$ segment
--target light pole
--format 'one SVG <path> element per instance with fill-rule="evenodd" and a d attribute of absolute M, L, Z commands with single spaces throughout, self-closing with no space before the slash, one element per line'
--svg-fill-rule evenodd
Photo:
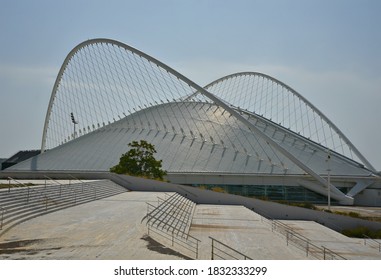
<path fill-rule="evenodd" d="M 76 124 L 78 124 L 78 121 L 75 120 L 73 112 L 71 112 L 71 119 L 74 126 L 74 130 L 73 139 L 75 139 L 76 129 Z"/>
<path fill-rule="evenodd" d="M 328 150 L 327 159 L 326 158 L 327 166 L 327 184 L 328 200 L 328 208 L 329 212 L 331 208 L 330 205 L 331 207 L 330 195 L 331 197 L 330 184 L 330 171 L 331 173 L 330 164 L 331 154 L 330 150 Z"/>

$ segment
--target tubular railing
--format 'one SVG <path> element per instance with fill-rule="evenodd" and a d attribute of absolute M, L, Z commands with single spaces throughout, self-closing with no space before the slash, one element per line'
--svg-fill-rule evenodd
<path fill-rule="evenodd" d="M 11 180 L 15 182 L 19 185 L 21 185 L 21 186 L 26 188 L 27 189 L 27 193 L 26 197 L 27 196 L 26 200 L 28 200 L 25 202 L 29 203 L 30 191 L 30 186 L 24 184 L 24 183 L 17 181 L 17 180 L 10 177 L 8 177 L 9 183 L 9 185 L 10 185 L 10 182 Z M 10 193 L 10 186 L 9 187 L 8 193 L 9 191 Z"/>
<path fill-rule="evenodd" d="M 44 177 L 48 179 L 53 182 L 59 186 L 59 193 L 61 198 L 62 192 L 62 188 L 64 188 L 66 190 L 73 192 L 74 202 L 75 206 L 76 205 L 77 197 L 77 193 L 75 188 L 70 188 L 66 185 L 59 182 L 45 175 Z M 45 189 L 46 187 L 46 180 L 45 182 Z M 46 199 L 46 194 L 45 197 Z M 46 203 L 47 205 L 47 202 Z"/>
<path fill-rule="evenodd" d="M 31 216 L 42 215 L 44 212 L 58 210 L 73 204 L 76 205 L 81 202 L 90 198 L 94 192 L 95 200 L 97 196 L 96 188 L 89 185 L 82 185 L 82 192 L 88 192 L 84 194 L 85 200 L 80 195 L 80 189 L 81 185 L 80 183 L 69 186 L 61 183 L 45 175 L 45 188 L 42 182 L 41 186 L 31 187 L 10 177 L 8 177 L 10 187 L 6 195 L 10 195 L 14 194 L 18 196 L 11 203 L 9 208 L 6 203 L 7 208 L 0 206 L 0 236 L 3 232 L 3 228 L 5 231 Z M 11 186 L 20 187 L 17 191 L 10 190 Z M 47 180 L 52 181 L 52 186 L 47 187 Z M 27 203 L 23 202 L 26 196 Z"/>
<path fill-rule="evenodd" d="M 44 177 L 48 179 L 58 185 L 59 185 L 60 189 L 60 191 L 59 193 L 61 197 L 62 193 L 62 188 L 63 188 L 68 191 L 73 193 L 73 198 L 75 206 L 77 202 L 77 188 L 72 185 L 61 184 L 61 183 L 45 175 Z M 94 187 L 93 186 L 89 186 L 90 188 L 94 190 L 94 196 L 96 199 L 96 191 Z M 82 194 L 84 190 L 83 186 L 84 182 L 81 181 L 82 187 Z M 45 187 L 46 185 L 46 180 L 45 182 Z"/>
<path fill-rule="evenodd" d="M 172 232 L 176 232 L 175 231 L 179 234 L 180 233 L 187 235 L 187 233 L 183 231 L 179 228 L 172 225 L 170 222 L 176 221 L 180 222 L 181 225 L 187 225 L 187 223 L 181 220 L 178 219 L 177 220 L 175 215 L 165 212 L 165 215 L 163 219 L 154 217 L 153 216 L 152 218 L 150 213 L 148 213 L 148 220 L 147 225 L 153 218 L 154 220 L 154 222 L 152 222 L 151 226 L 153 226 L 155 222 L 159 222 L 158 223 L 155 228 L 159 228 L 161 224 L 162 225 L 161 228 L 163 229 L 167 228 L 167 230 L 172 229 Z M 155 209 L 155 206 L 149 203 L 147 203 L 149 210 L 149 207 L 154 207 Z"/>
<path fill-rule="evenodd" d="M 187 203 L 187 199 L 175 193 L 164 200 L 158 197 L 158 207 L 147 202 L 147 214 L 143 217 L 142 222 L 147 219 L 146 223 L 148 230 L 148 234 L 150 237 L 153 233 L 162 237 L 166 240 L 169 240 L 172 247 L 177 245 L 186 250 L 186 255 L 190 254 L 197 260 L 199 253 L 199 246 L 200 240 L 190 235 L 185 231 L 187 227 L 187 220 L 184 221 L 186 214 L 191 215 L 191 211 L 184 213 L 184 207 L 188 207 Z M 174 202 L 176 201 L 180 202 L 177 204 Z"/>
<path fill-rule="evenodd" d="M 59 194 L 61 198 L 62 192 L 62 188 L 64 185 L 57 181 L 45 175 L 44 174 L 45 180 L 45 190 L 47 186 L 46 178 L 47 179 L 53 182 L 59 186 Z"/>
<path fill-rule="evenodd" d="M 191 201 L 190 201 L 184 198 L 184 201 L 181 201 L 181 207 L 176 208 L 176 215 L 171 215 L 171 217 L 175 220 L 177 220 L 177 223 L 185 226 L 186 228 L 188 225 L 190 215 L 191 217 L 193 206 L 192 208 Z M 169 205 L 173 207 L 174 207 L 178 206 L 174 203 L 170 202 L 168 202 Z M 158 201 L 164 202 L 165 200 L 162 199 L 158 197 Z"/>
<path fill-rule="evenodd" d="M 306 252 L 306 256 L 312 256 L 317 259 L 330 260 L 345 260 L 346 258 L 331 250 L 323 246 L 320 247 L 314 244 L 307 238 L 294 231 L 291 227 L 281 222 L 276 220 L 272 220 L 262 217 L 262 221 L 264 221 L 271 225 L 271 230 L 279 233 L 286 238 L 287 246 L 290 244 Z"/>
<path fill-rule="evenodd" d="M 148 203 L 147 204 L 147 214 L 143 217 L 141 222 L 147 218 L 147 222 L 145 223 L 149 223 L 152 218 L 156 217 L 156 214 L 160 213 L 160 216 L 156 218 L 159 218 L 166 213 L 162 210 L 169 204 L 171 200 L 175 199 L 176 194 L 173 194 L 161 204 L 156 207 Z M 149 211 L 149 207 L 150 205 L 154 207 L 155 208 L 151 211 Z"/>
<path fill-rule="evenodd" d="M 370 237 L 364 234 L 363 233 L 364 241 L 364 245 L 367 245 L 367 241 L 368 243 L 368 244 L 371 248 L 375 248 L 375 247 L 377 248 L 378 246 L 378 251 L 381 252 L 381 243 L 374 239 L 373 239 Z M 374 245 L 376 246 L 372 246 L 372 244 Z"/>
<path fill-rule="evenodd" d="M 216 258 L 224 260 L 252 260 L 252 258 L 251 258 L 246 255 L 227 245 L 209 236 L 209 237 L 212 241 L 211 252 L 211 260 L 215 260 Z"/>
<path fill-rule="evenodd" d="M 171 242 L 171 246 L 174 247 L 177 245 L 185 249 L 193 255 L 195 259 L 198 259 L 199 253 L 199 246 L 200 240 L 188 234 L 186 239 L 180 237 L 174 233 L 174 231 L 169 232 L 159 228 L 153 227 L 149 225 L 147 225 L 148 230 L 148 234 L 150 237 L 152 233 L 158 234 L 160 236 Z"/>
<path fill-rule="evenodd" d="M 47 206 L 49 199 L 49 198 L 46 194 L 46 180 L 45 183 L 45 191 L 36 190 L 25 184 L 13 178 L 9 177 L 8 176 L 9 183 L 9 185 L 12 180 L 18 184 L 15 186 L 20 186 L 26 188 L 27 192 L 26 197 L 27 195 L 27 203 L 29 203 L 30 195 L 31 195 L 31 191 L 39 196 L 41 201 L 45 204 L 45 208 L 47 211 Z M 8 192 L 10 193 L 10 188 Z"/>
<path fill-rule="evenodd" d="M 85 186 L 93 190 L 94 194 L 94 199 L 96 199 L 97 195 L 96 188 L 93 186 L 75 177 L 70 174 L 69 175 L 70 177 L 75 180 L 79 181 L 82 185 L 81 184 L 82 189 L 82 193 L 83 193 L 84 187 Z M 69 180 L 69 184 L 70 186 L 70 182 Z"/>

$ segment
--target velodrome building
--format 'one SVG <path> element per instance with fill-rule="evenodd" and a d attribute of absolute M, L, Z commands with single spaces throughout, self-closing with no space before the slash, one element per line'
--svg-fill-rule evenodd
<path fill-rule="evenodd" d="M 222 188 L 227 192 L 276 200 L 324 203 L 329 199 L 335 204 L 381 206 L 381 175 L 331 120 L 299 93 L 284 83 L 268 75 L 256 72 L 245 72 L 228 75 L 202 87 L 163 63 L 145 53 L 120 42 L 108 39 L 92 39 L 79 44 L 66 57 L 55 81 L 45 120 L 40 154 L 6 169 L 7 172 L 62 172 L 89 173 L 106 172 L 119 161 L 120 156 L 128 150 L 128 142 L 144 139 L 155 145 L 157 151 L 156 158 L 162 159 L 163 167 L 168 172 L 167 179 L 171 182 L 185 185 Z"/>

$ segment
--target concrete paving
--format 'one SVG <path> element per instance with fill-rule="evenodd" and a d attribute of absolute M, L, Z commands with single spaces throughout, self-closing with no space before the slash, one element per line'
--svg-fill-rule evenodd
<path fill-rule="evenodd" d="M 286 245 L 286 240 L 275 233 L 271 231 L 271 227 L 263 221 L 261 216 L 242 206 L 197 205 L 190 230 L 190 234 L 201 240 L 202 243 L 200 255 L 201 259 L 211 259 L 211 240 L 209 236 L 240 252 L 253 259 L 258 259 L 281 260 L 306 259 L 305 253 L 294 247 Z"/>
<path fill-rule="evenodd" d="M 164 198 L 164 192 L 139 192 L 131 191 L 111 197 L 62 210 L 32 219 L 17 226 L 0 237 L 0 259 L 87 259 L 91 260 L 98 259 L 106 260 L 121 259 L 168 259 L 186 259 L 186 257 L 176 252 L 169 246 L 162 246 L 147 236 L 147 226 L 141 222 L 147 211 L 146 201 L 156 205 L 158 196 Z M 211 205 L 199 204 L 195 209 L 189 234 L 201 240 L 200 246 L 199 259 L 211 259 L 211 241 L 210 236 L 237 250 L 253 259 L 308 259 L 305 253 L 298 248 L 287 244 L 284 237 L 271 230 L 271 226 L 263 220 L 261 216 L 242 206 Z M 342 254 L 349 259 L 381 259 L 381 254 L 375 250 L 371 251 L 358 240 L 345 237 L 314 222 L 294 221 L 281 221 L 287 224 L 295 230 L 319 245 L 323 245 Z"/>
<path fill-rule="evenodd" d="M 146 213 L 146 202 L 156 203 L 158 194 L 163 197 L 163 193 L 139 192 L 128 192 L 112 197 L 73 207 L 32 219 L 17 226 L 0 238 L 0 259 L 74 259 L 78 260 L 87 259 L 112 259 L 184 259 L 146 237 L 147 229 L 140 221 Z"/>
<path fill-rule="evenodd" d="M 294 221 L 284 220 L 283 223 L 288 225 L 296 232 L 310 240 L 314 244 L 320 247 L 323 246 L 330 249 L 347 259 L 354 259 L 358 260 L 367 259 L 381 259 L 381 253 L 378 247 L 371 243 L 366 244 L 363 239 L 350 238 L 312 221 Z"/>

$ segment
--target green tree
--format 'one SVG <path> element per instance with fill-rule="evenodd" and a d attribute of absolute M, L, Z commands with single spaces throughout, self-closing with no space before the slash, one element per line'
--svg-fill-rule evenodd
<path fill-rule="evenodd" d="M 167 174 L 165 170 L 162 170 L 162 160 L 156 160 L 154 156 L 156 152 L 154 145 L 149 143 L 144 140 L 140 140 L 140 142 L 134 141 L 127 145 L 132 148 L 120 157 L 120 163 L 110 168 L 111 172 L 119 174 L 126 174 L 134 176 L 147 177 L 151 179 L 158 179 L 162 180 L 165 175 Z"/>

